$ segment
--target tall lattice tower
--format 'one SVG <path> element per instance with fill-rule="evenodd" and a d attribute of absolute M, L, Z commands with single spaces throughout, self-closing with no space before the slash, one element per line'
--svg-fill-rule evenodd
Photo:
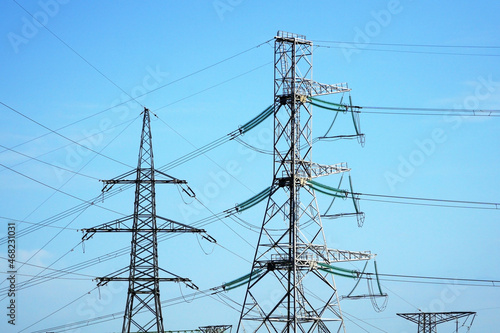
<path fill-rule="evenodd" d="M 350 171 L 346 164 L 322 165 L 312 162 L 312 109 L 307 103 L 309 97 L 350 91 L 346 84 L 327 85 L 312 81 L 312 55 L 313 43 L 304 36 L 279 31 L 275 38 L 274 119 L 274 175 L 266 210 L 251 271 L 259 276 L 249 280 L 237 332 L 314 332 L 339 332 L 345 330 L 336 287 L 332 276 L 325 272 L 331 263 L 355 260 L 368 260 L 374 256 L 369 252 L 356 252 L 328 249 L 314 190 L 306 184 L 313 178 Z"/>
<path fill-rule="evenodd" d="M 160 294 L 159 283 L 165 281 L 182 282 L 192 288 L 197 288 L 189 279 L 180 277 L 158 267 L 158 255 L 157 232 L 179 232 L 204 233 L 204 230 L 191 227 L 160 216 L 156 215 L 155 184 L 187 184 L 185 180 L 179 180 L 155 169 L 154 165 L 150 119 L 150 111 L 145 108 L 143 112 L 143 123 L 137 169 L 131 171 L 111 180 L 103 180 L 104 186 L 103 191 L 107 191 L 115 184 L 135 184 L 135 196 L 134 211 L 132 215 L 91 228 L 83 229 L 84 235 L 82 240 L 88 240 L 97 232 L 132 232 L 130 266 L 113 273 L 106 277 L 98 277 L 98 286 L 104 285 L 111 281 L 128 281 L 128 292 L 122 328 L 122 333 L 137 332 L 164 332 L 163 319 L 160 301 Z M 189 194 L 194 195 L 187 186 L 184 190 Z M 160 277 L 160 271 L 165 275 L 170 277 Z M 156 225 L 158 219 L 162 222 L 160 226 Z M 135 179 L 126 179 L 136 174 Z M 128 270 L 128 276 L 123 276 Z M 206 239 L 212 239 L 209 235 Z"/>

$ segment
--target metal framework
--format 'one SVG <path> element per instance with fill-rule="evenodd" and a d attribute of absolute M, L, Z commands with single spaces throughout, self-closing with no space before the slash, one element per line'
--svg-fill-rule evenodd
<path fill-rule="evenodd" d="M 341 309 L 334 279 L 320 269 L 320 264 L 330 264 L 343 261 L 368 260 L 375 256 L 370 253 L 328 249 L 314 190 L 305 185 L 308 179 L 349 171 L 346 162 L 329 166 L 312 163 L 312 109 L 307 105 L 308 97 L 350 91 L 346 84 L 327 85 L 312 81 L 312 53 L 313 43 L 304 36 L 280 31 L 275 38 L 274 119 L 274 175 L 266 210 L 251 271 L 260 270 L 265 272 L 248 282 L 237 332 L 269 332 L 276 333 L 345 331 Z"/>
<path fill-rule="evenodd" d="M 475 317 L 476 312 L 432 312 L 430 313 L 421 312 L 417 313 L 398 313 L 397 315 L 403 318 L 418 324 L 418 333 L 437 333 L 437 325 L 440 324 L 451 321 L 456 320 L 457 324 L 456 330 L 458 333 L 458 319 L 466 317 L 466 321 L 470 315 Z M 472 326 L 473 318 L 471 324 Z"/>
<path fill-rule="evenodd" d="M 199 327 L 199 330 L 203 333 L 223 333 L 227 331 L 231 332 L 232 326 L 233 325 L 213 325 L 209 326 L 205 326 Z"/>
<path fill-rule="evenodd" d="M 130 266 L 113 273 L 108 276 L 97 278 L 98 286 L 104 285 L 111 281 L 128 281 L 129 285 L 122 329 L 122 333 L 137 332 L 164 332 L 163 320 L 160 299 L 159 283 L 164 281 L 181 282 L 192 288 L 197 289 L 190 279 L 180 277 L 158 267 L 158 259 L 157 232 L 164 232 L 205 233 L 205 230 L 193 228 L 175 221 L 156 215 L 155 184 L 187 184 L 187 182 L 170 176 L 155 169 L 154 163 L 150 122 L 150 112 L 146 107 L 143 112 L 143 123 L 137 168 L 118 177 L 110 180 L 103 180 L 104 185 L 103 192 L 109 190 L 114 184 L 136 184 L 134 210 L 132 215 L 91 228 L 83 229 L 84 234 L 82 239 L 87 240 L 98 232 L 132 232 Z M 160 277 L 160 271 L 166 274 L 170 277 Z M 194 195 L 187 186 L 183 190 Z M 125 179 L 136 174 L 135 179 Z M 157 227 L 157 220 L 162 221 L 161 225 Z M 207 240 L 213 240 L 208 234 Z M 128 276 L 122 276 L 128 272 Z"/>

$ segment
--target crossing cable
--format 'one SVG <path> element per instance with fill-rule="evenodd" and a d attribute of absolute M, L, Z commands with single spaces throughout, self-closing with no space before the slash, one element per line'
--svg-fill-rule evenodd
<path fill-rule="evenodd" d="M 26 115 L 22 113 L 10 106 L 0 101 L 0 104 L 4 106 L 12 111 L 28 120 L 49 131 L 77 145 L 103 157 L 110 160 L 130 168 L 134 168 L 132 166 L 105 155 L 93 149 L 81 144 L 78 142 L 65 136 L 54 130 L 53 130 L 37 121 Z"/>
<path fill-rule="evenodd" d="M 112 80 L 96 67 L 85 58 L 57 35 L 44 24 L 41 22 L 25 8 L 15 0 L 11 0 L 15 3 L 24 11 L 33 18 L 36 22 L 42 26 L 51 34 L 65 46 L 76 55 L 81 59 L 88 65 L 103 77 L 109 82 L 125 94 L 138 104 L 141 108 L 144 107 L 137 99 L 133 97 L 129 94 Z"/>

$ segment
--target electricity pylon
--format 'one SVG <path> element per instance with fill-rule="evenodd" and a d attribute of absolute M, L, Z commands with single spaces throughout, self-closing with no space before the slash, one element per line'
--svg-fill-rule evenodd
<path fill-rule="evenodd" d="M 130 266 L 115 272 L 106 277 L 97 277 L 98 286 L 104 285 L 111 281 L 128 281 L 128 292 L 122 329 L 122 333 L 135 332 L 164 332 L 163 320 L 161 308 L 159 283 L 164 281 L 181 282 L 192 288 L 197 289 L 190 279 L 180 277 L 163 269 L 158 266 L 157 232 L 205 233 L 204 229 L 197 229 L 160 216 L 156 215 L 155 184 L 175 184 L 184 185 L 183 190 L 189 195 L 194 196 L 186 181 L 178 179 L 159 171 L 154 168 L 154 164 L 150 120 L 150 112 L 146 107 L 143 112 L 143 123 L 137 168 L 118 177 L 110 180 L 103 180 L 104 185 L 103 192 L 108 191 L 114 184 L 135 184 L 135 199 L 133 215 L 122 218 L 91 228 L 83 229 L 84 235 L 82 239 L 87 240 L 97 232 L 132 232 Z M 169 275 L 171 277 L 160 277 L 160 271 Z M 209 235 L 204 236 L 210 241 L 215 241 Z M 156 220 L 161 220 L 162 224 L 158 228 Z M 135 179 L 126 179 L 135 174 Z M 123 276 L 128 270 L 128 276 Z"/>
<path fill-rule="evenodd" d="M 470 325 L 472 325 L 476 312 L 432 312 L 428 313 L 424 312 L 420 312 L 416 313 L 398 313 L 397 315 L 403 318 L 413 322 L 418 325 L 418 333 L 437 333 L 437 325 L 440 324 L 451 321 L 456 320 L 457 324 L 456 328 L 456 332 L 458 332 L 458 319 L 466 317 L 465 322 L 470 317 L 468 316 L 473 316 L 473 318 Z"/>
<path fill-rule="evenodd" d="M 346 84 L 322 84 L 312 80 L 312 53 L 313 43 L 304 36 L 279 31 L 275 39 L 274 84 L 274 177 L 252 267 L 252 274 L 259 271 L 259 275 L 249 280 L 237 332 L 245 331 L 281 333 L 330 332 L 329 326 L 335 326 L 334 332 L 345 331 L 335 282 L 324 270 L 325 265 L 339 262 L 370 259 L 374 257 L 370 252 L 357 252 L 328 249 L 314 190 L 307 186 L 307 181 L 313 178 L 350 171 L 346 163 L 323 165 L 312 162 L 312 109 L 307 105 L 308 97 L 351 91 Z M 316 281 L 306 280 L 309 276 Z"/>

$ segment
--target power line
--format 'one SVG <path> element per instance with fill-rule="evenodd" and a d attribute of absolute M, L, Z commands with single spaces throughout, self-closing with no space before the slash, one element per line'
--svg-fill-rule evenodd
<path fill-rule="evenodd" d="M 29 15 L 37 22 L 42 26 L 51 34 L 71 51 L 81 59 L 109 82 L 125 94 L 142 107 L 144 107 L 143 105 L 124 90 L 95 66 L 92 64 L 84 57 L 68 44 L 57 35 L 44 24 L 41 22 L 25 8 L 15 0 L 11 0 L 15 3 L 24 11 Z"/>
<path fill-rule="evenodd" d="M 398 53 L 421 54 L 444 55 L 462 56 L 491 57 L 500 57 L 500 54 L 489 54 L 469 53 L 447 52 L 422 51 L 401 50 L 391 49 L 384 49 L 362 48 L 358 48 L 353 46 L 346 49 L 368 51 L 387 52 Z M 345 49 L 346 47 L 336 46 L 316 45 L 316 47 L 334 49 Z"/>
<path fill-rule="evenodd" d="M 119 212 L 99 205 L 95 204 L 95 202 L 90 202 L 84 199 L 78 197 L 69 193 L 56 188 L 52 186 L 42 182 L 27 175 L 17 171 L 0 163 L 0 167 L 1 166 L 21 176 L 31 180 L 35 182 L 51 189 L 55 191 L 80 201 L 90 206 L 92 205 L 109 211 L 120 215 L 124 216 L 126 215 Z"/>
<path fill-rule="evenodd" d="M 97 200 L 98 200 L 99 196 L 92 199 L 90 205 L 81 204 L 47 219 L 30 227 L 25 228 L 17 232 L 16 236 L 21 237 L 34 231 L 38 230 L 43 227 L 70 216 L 81 211 L 85 210 Z M 131 126 L 134 120 L 140 117 L 139 115 L 131 121 L 109 142 L 100 150 L 102 151 L 108 147 L 115 140 L 126 131 L 129 126 Z M 54 192 L 29 214 L 23 219 L 25 219 L 32 215 L 36 211 L 52 198 L 57 192 Z M 97 155 L 93 155 L 78 171 L 83 170 Z M 73 175 L 63 184 L 58 188 L 60 189 L 71 180 L 75 176 Z M 5 244 L 7 237 L 0 238 L 0 244 Z M 104 195 L 102 195 L 102 199 L 104 199 Z"/>
<path fill-rule="evenodd" d="M 415 111 L 426 111 L 433 112 L 431 111 L 444 112 L 470 112 L 472 113 L 477 112 L 500 113 L 500 109 L 496 109 L 474 110 L 465 110 L 445 108 L 428 108 L 406 107 L 400 107 L 378 106 L 361 106 L 362 109 L 373 109 L 392 110 Z"/>
<path fill-rule="evenodd" d="M 500 203 L 479 201 L 450 200 L 450 199 L 427 198 L 421 197 L 400 196 L 379 194 L 357 193 L 349 193 L 352 195 L 366 196 L 373 197 L 386 198 L 406 200 L 424 201 L 431 202 L 453 203 L 456 204 L 476 205 L 481 206 L 495 206 L 493 207 L 488 207 L 466 206 L 457 206 L 441 205 L 447 207 L 466 208 L 481 209 L 491 209 L 498 210 Z M 420 204 L 404 202 L 392 201 L 385 201 L 387 202 L 405 204 L 409 204 L 424 205 L 426 204 Z M 370 201 L 376 201 L 375 199 Z M 367 198 L 363 200 L 368 200 Z"/>
<path fill-rule="evenodd" d="M 99 134 L 104 133 L 125 124 L 129 124 L 127 127 L 139 117 L 137 116 L 134 118 L 126 121 L 101 131 L 97 132 L 93 134 L 82 138 L 77 142 L 81 142 L 85 140 L 93 137 Z M 41 157 L 49 154 L 71 145 L 73 143 L 67 143 L 67 144 L 51 150 L 36 156 L 32 159 L 38 159 Z M 5 147 L 5 148 L 1 153 L 8 151 L 25 144 L 36 140 L 41 138 L 51 133 L 47 133 L 43 135 L 14 146 L 10 148 Z M 13 168 L 23 164 L 30 160 L 25 160 L 18 163 L 10 166 Z M 5 170 L 0 170 L 1 173 Z M 63 128 L 55 130 L 58 131 Z M 122 130 L 119 135 L 123 132 Z"/>
<path fill-rule="evenodd" d="M 268 62 L 264 64 L 256 67 L 252 69 L 223 81 L 204 89 L 192 94 L 165 105 L 154 109 L 154 111 L 158 111 L 162 109 L 172 105 L 180 102 L 186 99 L 190 98 L 207 91 L 214 88 L 222 85 L 238 78 L 253 72 L 270 64 L 272 64 L 272 62 Z"/>
<path fill-rule="evenodd" d="M 89 281 L 89 278 L 69 278 L 59 277 L 54 279 L 65 280 L 82 281 Z M 37 275 L 24 274 L 16 272 L 16 276 L 33 277 L 37 277 Z M 0 271 L 0 274 L 12 274 L 12 272 L 2 271 Z"/>
<path fill-rule="evenodd" d="M 452 116 L 467 117 L 471 116 L 478 117 L 499 117 L 500 109 L 483 109 L 473 110 L 461 109 L 439 108 L 429 108 L 407 107 L 378 106 L 360 106 L 359 109 L 376 110 L 378 111 L 370 111 L 358 110 L 357 112 L 365 114 L 375 114 L 398 115 L 406 115 L 429 116 Z M 437 112 L 447 112 L 445 113 L 435 113 Z M 413 112 L 406 112 L 411 111 Z"/>
<path fill-rule="evenodd" d="M 342 44 L 363 45 L 386 46 L 391 46 L 412 47 L 416 47 L 439 48 L 462 48 L 495 49 L 500 49 L 500 46 L 492 46 L 484 45 L 486 46 L 478 45 L 454 45 L 432 44 L 420 44 L 398 43 L 362 43 L 342 41 L 315 40 L 312 42 L 327 43 Z"/>
<path fill-rule="evenodd" d="M 409 202 L 405 202 L 386 200 L 371 199 L 363 198 L 362 200 L 366 201 L 381 202 L 386 203 L 401 204 L 419 206 L 437 207 L 452 208 L 472 209 L 491 210 L 498 210 L 498 208 L 488 207 L 466 206 L 447 205 L 441 204 L 419 203 Z"/>
<path fill-rule="evenodd" d="M 2 216 L 0 216 L 0 219 L 2 219 L 15 222 L 18 223 L 23 223 L 33 225 L 40 225 L 40 223 L 32 222 L 10 218 Z M 78 231 L 78 229 L 65 227 L 56 226 L 48 225 L 44 225 L 44 227 L 69 230 Z"/>
<path fill-rule="evenodd" d="M 372 111 L 361 111 L 360 113 L 366 114 L 370 114 L 391 115 L 396 115 L 417 116 L 441 116 L 462 117 L 500 117 L 500 115 L 488 114 L 489 115 L 483 114 L 445 114 L 447 113 L 439 114 L 436 113 L 432 114 L 418 113 L 396 112 L 388 112 L 380 111 L 382 112 Z"/>
<path fill-rule="evenodd" d="M 43 317 L 39 320 L 35 322 L 21 330 L 18 332 L 20 333 L 27 330 L 28 328 L 32 327 L 37 324 L 50 317 L 60 311 L 66 308 L 72 304 L 76 302 L 89 294 L 98 288 L 99 287 L 96 287 L 87 292 L 70 302 L 56 310 L 47 315 Z"/>
<path fill-rule="evenodd" d="M 0 144 L 0 147 L 25 157 L 31 160 L 34 160 L 40 163 L 42 163 L 52 167 L 72 173 L 76 175 L 78 175 L 89 178 L 95 180 L 99 180 L 99 178 L 98 178 L 77 172 L 74 171 L 64 167 L 55 165 L 39 159 L 35 157 L 31 156 L 28 155 L 15 150 L 4 146 Z"/>
<path fill-rule="evenodd" d="M 208 66 L 186 75 L 168 83 L 156 88 L 149 91 L 137 97 L 141 97 L 145 95 L 153 92 L 168 86 L 185 79 L 200 73 L 211 68 L 230 60 L 244 54 L 265 44 L 269 43 L 272 39 L 271 39 L 254 46 L 243 51 L 226 58 Z M 188 98 L 193 96 L 195 95 L 190 95 L 189 97 L 185 97 Z M 246 74 L 250 72 L 245 73 Z"/>
<path fill-rule="evenodd" d="M 166 84 L 137 96 L 136 99 L 158 90 L 200 73 L 248 52 L 261 46 L 269 42 L 269 40 L 259 44 L 215 63 L 179 78 L 172 81 Z M 68 127 L 72 126 L 85 120 L 87 120 L 124 104 L 126 104 L 133 100 L 133 97 L 120 103 L 108 108 L 80 119 L 76 121 L 69 124 L 62 126 L 54 131 L 59 131 Z M 216 87 L 233 79 L 240 77 L 238 76 L 231 79 L 218 84 L 183 98 L 179 100 L 177 100 L 158 109 L 157 110 L 171 105 L 192 97 L 212 88 Z M 16 148 L 21 145 L 34 141 L 43 137 L 51 133 L 47 133 L 42 135 L 24 142 L 15 146 L 10 148 Z M 264 67 L 260 66 L 241 75 L 240 76 L 244 75 L 262 67 Z M 0 152 L 2 154 L 5 150 Z"/>
<path fill-rule="evenodd" d="M 389 277 L 403 279 L 430 280 L 432 281 L 422 281 L 400 280 L 393 280 L 383 279 L 387 281 L 406 282 L 413 283 L 443 284 L 442 282 L 437 282 L 432 280 L 445 281 L 449 281 L 445 284 L 450 284 L 450 281 L 452 284 L 465 285 L 487 287 L 500 287 L 500 280 L 477 279 L 463 278 L 442 277 L 430 276 L 407 275 L 397 274 L 388 274 L 378 273 L 378 276 L 385 277 Z M 363 278 L 370 278 L 376 274 L 374 273 L 360 273 Z"/>
<path fill-rule="evenodd" d="M 53 130 L 37 121 L 4 103 L 0 101 L 0 104 L 4 106 L 12 111 L 28 120 L 49 131 L 73 143 L 105 158 L 130 168 L 134 168 L 132 166 L 105 155 L 93 149 L 81 144 L 80 143 L 65 136 L 54 130 Z"/>
<path fill-rule="evenodd" d="M 45 270 L 49 270 L 55 272 L 74 275 L 90 278 L 94 278 L 94 276 L 85 274 L 72 272 L 64 270 L 56 269 L 45 266 L 38 265 L 26 262 L 18 261 L 20 260 L 16 260 L 14 261 L 23 265 L 39 268 Z M 6 257 L 1 257 L 0 255 L 0 259 L 3 259 L 7 261 L 13 259 L 10 259 Z"/>

